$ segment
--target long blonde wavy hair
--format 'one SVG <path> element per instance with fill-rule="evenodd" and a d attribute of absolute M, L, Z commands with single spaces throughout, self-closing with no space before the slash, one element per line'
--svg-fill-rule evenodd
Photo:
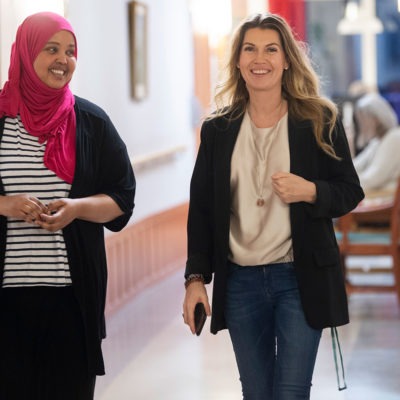
<path fill-rule="evenodd" d="M 338 159 L 332 145 L 332 134 L 338 113 L 335 104 L 328 99 L 320 95 L 320 84 L 319 79 L 311 64 L 310 60 L 307 54 L 305 44 L 296 40 L 290 27 L 282 17 L 275 14 L 266 13 L 252 15 L 240 24 L 233 35 L 230 54 L 225 70 L 227 78 L 217 86 L 215 97 L 216 111 L 208 119 L 229 114 L 231 119 L 240 118 L 245 112 L 250 98 L 244 81 L 237 66 L 239 60 L 245 34 L 249 29 L 256 28 L 275 30 L 279 35 L 282 46 L 289 68 L 285 70 L 282 79 L 282 96 L 288 101 L 288 112 L 290 117 L 298 121 L 307 120 L 311 121 L 316 140 L 321 149 L 334 158 Z M 325 138 L 323 133 L 326 126 L 328 126 L 329 138 Z"/>

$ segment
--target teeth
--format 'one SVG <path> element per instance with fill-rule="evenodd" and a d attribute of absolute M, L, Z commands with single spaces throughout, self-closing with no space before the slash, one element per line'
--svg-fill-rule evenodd
<path fill-rule="evenodd" d="M 57 75 L 64 75 L 65 72 L 61 70 L 58 70 L 52 69 L 51 72 Z"/>
<path fill-rule="evenodd" d="M 252 72 L 255 74 L 265 74 L 269 71 L 265 70 L 253 70 Z"/>

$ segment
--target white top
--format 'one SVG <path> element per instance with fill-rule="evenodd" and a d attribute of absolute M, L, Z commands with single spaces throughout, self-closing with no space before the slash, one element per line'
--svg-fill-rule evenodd
<path fill-rule="evenodd" d="M 64 286 L 72 284 L 64 239 L 62 231 L 50 232 L 36 225 L 14 218 L 7 218 L 7 231 L 3 287 L 30 286 Z M 3 182 L 6 195 L 13 195 L 26 193 L 37 198 L 46 204 L 51 200 L 68 197 L 71 185 L 65 182 L 44 166 L 43 159 L 46 143 L 39 144 L 37 137 L 32 136 L 26 132 L 19 117 L 15 118 L 6 118 L 0 146 L 0 174 Z"/>
<path fill-rule="evenodd" d="M 360 179 L 361 185 L 366 193 L 378 190 L 392 190 L 396 187 L 398 177 L 400 177 L 400 126 L 390 130 L 381 138 L 373 138 L 369 143 L 365 149 L 354 158 L 353 162 Z"/>
<path fill-rule="evenodd" d="M 269 128 L 256 128 L 246 112 L 240 129 L 231 160 L 231 193 L 230 258 L 234 263 L 244 266 L 270 264 L 276 262 L 292 261 L 291 248 L 292 248 L 289 212 L 289 205 L 282 202 L 272 189 L 271 175 L 279 171 L 290 172 L 290 161 L 288 137 L 288 124 L 287 113 L 283 116 L 276 126 Z M 264 205 L 256 205 L 261 198 Z"/>

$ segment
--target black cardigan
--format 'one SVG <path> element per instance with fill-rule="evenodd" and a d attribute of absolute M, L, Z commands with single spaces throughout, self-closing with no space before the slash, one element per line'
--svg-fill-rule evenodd
<path fill-rule="evenodd" d="M 336 124 L 333 137 L 336 154 L 341 157 L 339 161 L 327 155 L 318 146 L 313 133 L 311 123 L 307 121 L 297 122 L 289 118 L 288 128 L 290 155 L 290 172 L 316 183 L 317 199 L 315 204 L 300 202 L 290 204 L 290 219 L 296 276 L 298 280 L 302 303 L 306 318 L 310 326 L 318 329 L 346 324 L 349 320 L 346 293 L 338 248 L 331 219 L 348 213 L 360 202 L 364 195 L 352 162 L 344 130 L 340 120 Z M 199 273 L 204 275 L 208 284 L 214 275 L 212 309 L 211 332 L 215 333 L 226 328 L 224 315 L 227 274 L 227 260 L 229 248 L 230 202 L 230 166 L 232 154 L 241 124 L 242 118 L 229 122 L 224 116 L 203 123 L 201 134 L 201 142 L 191 182 L 188 224 L 188 256 L 185 275 Z"/>
<path fill-rule="evenodd" d="M 105 224 L 104 226 L 112 231 L 119 231 L 128 223 L 134 207 L 135 179 L 126 147 L 109 118 L 102 109 L 90 102 L 75 96 L 75 108 L 77 125 L 76 130 L 76 164 L 75 173 L 69 198 L 80 198 L 102 193 L 111 196 L 125 214 Z M 89 222 L 81 220 L 75 220 L 63 229 L 74 292 L 78 300 L 82 312 L 88 356 L 88 367 L 90 373 L 100 375 L 104 374 L 104 365 L 101 348 L 101 342 L 105 335 L 105 323 L 104 314 L 107 280 L 107 270 L 105 249 L 103 224 Z M 0 216 L 0 280 L 3 276 L 7 217 Z M 3 135 L 4 117 L 0 122 L 0 135 Z M 4 194 L 3 184 L 0 176 L 0 195 Z"/>

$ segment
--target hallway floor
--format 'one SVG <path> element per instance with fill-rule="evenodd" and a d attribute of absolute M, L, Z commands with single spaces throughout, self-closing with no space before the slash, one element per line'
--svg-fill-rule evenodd
<path fill-rule="evenodd" d="M 241 400 L 241 390 L 233 353 L 227 331 L 223 331 L 215 335 L 209 334 L 209 320 L 200 337 L 192 336 L 181 317 L 183 296 L 182 271 L 145 290 L 107 319 L 108 336 L 103 345 L 107 374 L 97 379 L 96 400 Z M 344 361 L 348 389 L 338 392 L 330 333 L 329 329 L 324 331 L 315 369 L 311 400 L 400 400 L 400 308 L 394 293 L 382 294 L 352 294 L 349 299 L 351 318 L 351 323 L 338 329 Z"/>

